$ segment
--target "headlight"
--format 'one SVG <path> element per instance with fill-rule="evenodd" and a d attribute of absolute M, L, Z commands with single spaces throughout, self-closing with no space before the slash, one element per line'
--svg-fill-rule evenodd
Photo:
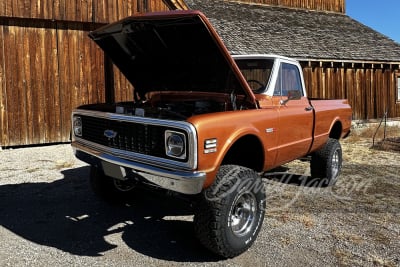
<path fill-rule="evenodd" d="M 76 116 L 74 117 L 73 118 L 73 131 L 75 135 L 75 136 L 79 136 L 80 138 L 82 135 L 82 122 L 81 118 L 82 117 Z"/>
<path fill-rule="evenodd" d="M 172 157 L 180 159 L 185 159 L 186 157 L 186 139 L 185 134 L 177 132 L 168 130 L 165 133 L 165 147 L 166 155 Z"/>

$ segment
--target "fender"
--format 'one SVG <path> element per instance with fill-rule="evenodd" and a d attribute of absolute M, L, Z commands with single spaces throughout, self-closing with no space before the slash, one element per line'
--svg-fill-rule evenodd
<path fill-rule="evenodd" d="M 196 128 L 198 136 L 198 170 L 207 173 L 207 177 L 205 187 L 209 186 L 213 181 L 220 165 L 223 161 L 230 148 L 241 138 L 245 136 L 251 135 L 256 137 L 262 145 L 262 149 L 265 157 L 266 146 L 267 142 L 265 140 L 269 137 L 265 135 L 263 138 L 265 121 L 270 119 L 272 124 L 276 119 L 275 112 L 263 110 L 244 110 L 242 111 L 226 112 L 212 115 L 208 114 L 191 117 L 188 121 Z M 204 145 L 206 141 L 212 139 L 216 140 L 217 145 L 215 151 L 211 153 L 206 153 Z"/>

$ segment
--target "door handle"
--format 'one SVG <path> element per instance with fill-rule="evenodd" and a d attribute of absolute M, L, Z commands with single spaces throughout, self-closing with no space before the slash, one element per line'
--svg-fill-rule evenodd
<path fill-rule="evenodd" d="M 305 111 L 312 111 L 313 109 L 313 107 L 311 106 L 307 107 L 306 106 Z"/>

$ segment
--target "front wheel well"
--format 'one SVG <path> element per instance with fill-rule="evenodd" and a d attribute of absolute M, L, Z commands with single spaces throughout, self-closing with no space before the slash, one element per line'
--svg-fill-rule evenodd
<path fill-rule="evenodd" d="M 252 135 L 246 135 L 237 140 L 231 147 L 228 151 L 223 160 L 221 165 L 226 165 L 230 164 L 237 165 L 249 168 L 259 172 L 263 171 L 264 161 L 264 151 L 263 146 L 260 140 L 256 136 Z"/>

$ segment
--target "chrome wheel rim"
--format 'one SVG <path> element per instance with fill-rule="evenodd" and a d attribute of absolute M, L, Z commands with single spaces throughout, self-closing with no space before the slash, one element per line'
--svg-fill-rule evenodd
<path fill-rule="evenodd" d="M 234 201 L 229 215 L 230 225 L 231 231 L 232 229 L 233 234 L 239 237 L 243 236 L 247 234 L 251 231 L 252 227 L 255 222 L 255 218 L 257 210 L 256 199 L 255 195 L 251 192 L 243 192 L 237 196 Z"/>
<path fill-rule="evenodd" d="M 127 192 L 132 190 L 135 186 L 134 182 L 127 180 L 128 181 L 117 180 L 119 179 L 114 179 L 114 185 L 116 189 L 123 192 Z"/>
<path fill-rule="evenodd" d="M 336 178 L 338 175 L 340 168 L 340 156 L 339 149 L 338 149 L 334 151 L 332 158 L 331 167 L 332 165 L 332 178 Z"/>

